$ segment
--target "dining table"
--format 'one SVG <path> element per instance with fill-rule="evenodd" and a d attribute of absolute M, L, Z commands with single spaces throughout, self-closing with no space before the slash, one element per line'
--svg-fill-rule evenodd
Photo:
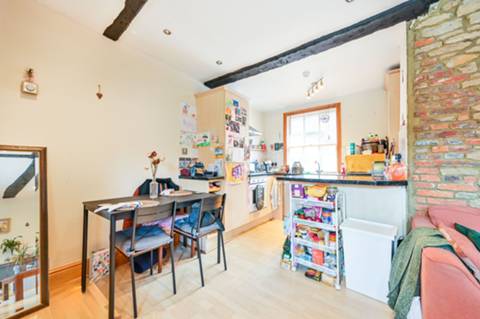
<path fill-rule="evenodd" d="M 191 192 L 191 194 L 180 196 L 160 196 L 152 200 L 149 196 L 134 196 L 88 201 L 83 202 L 83 223 L 82 256 L 81 283 L 81 289 L 82 293 L 86 292 L 87 281 L 88 243 L 88 230 L 89 214 L 93 214 L 105 219 L 109 222 L 109 278 L 108 301 L 108 319 L 114 319 L 115 299 L 115 257 L 116 227 L 117 221 L 133 218 L 135 209 L 118 209 L 110 211 L 106 209 L 104 210 L 96 211 L 101 205 L 110 204 L 112 205 L 120 203 L 136 201 L 158 201 L 157 207 L 161 208 L 162 205 L 166 206 L 176 202 L 177 209 L 181 209 L 189 207 L 192 201 L 211 198 L 217 195 L 210 193 L 203 193 Z"/>

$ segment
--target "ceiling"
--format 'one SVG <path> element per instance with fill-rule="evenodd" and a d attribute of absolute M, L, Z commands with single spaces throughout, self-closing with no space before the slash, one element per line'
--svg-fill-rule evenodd
<path fill-rule="evenodd" d="M 202 82 L 264 59 L 323 35 L 350 25 L 406 1 L 404 0 L 357 0 L 349 4 L 344 0 L 304 0 L 300 1 L 282 0 L 245 0 L 241 1 L 211 0 L 202 1 L 190 0 L 183 1 L 149 0 L 119 41 L 131 46 L 188 74 L 192 77 Z M 381 68 L 382 73 L 392 60 L 390 44 L 383 55 L 374 51 L 383 51 L 384 40 L 391 40 L 385 32 L 376 32 L 371 39 L 364 40 L 369 44 L 382 46 L 369 50 L 357 41 L 276 70 L 231 85 L 252 100 L 252 104 L 261 109 L 270 109 L 279 103 L 276 99 L 269 99 L 266 93 L 274 88 L 284 88 L 288 86 L 288 101 L 302 87 L 302 99 L 307 88 L 302 81 L 301 74 L 306 67 L 312 70 L 312 76 L 319 72 L 330 73 L 330 69 L 324 71 L 325 61 L 336 62 L 335 65 L 341 69 L 353 65 L 362 65 L 362 70 L 348 69 L 349 77 L 357 77 L 356 81 L 349 79 L 350 84 L 365 83 L 365 74 L 359 71 L 375 70 L 377 74 Z M 113 20 L 123 8 L 124 0 L 102 0 L 100 5 L 98 0 L 36 0 L 39 2 L 102 34 L 104 30 Z M 328 57 L 334 52 L 344 51 L 346 46 L 355 51 L 341 53 L 342 57 L 348 57 L 353 61 L 356 55 L 361 63 Z M 165 27 L 174 33 L 169 37 L 162 33 Z M 343 93 L 343 87 L 336 87 L 334 91 Z M 282 95 L 283 91 L 276 90 L 275 97 Z M 222 65 L 216 65 L 217 60 L 223 61 Z M 365 57 L 372 57 L 365 61 L 359 59 Z M 335 72 L 340 76 L 343 72 Z M 375 37 L 381 38 L 375 42 Z M 369 68 L 367 63 L 372 63 Z"/>
<path fill-rule="evenodd" d="M 229 85 L 232 89 L 249 98 L 250 103 L 256 110 L 267 111 L 298 105 L 302 105 L 319 100 L 327 100 L 360 92 L 384 87 L 384 78 L 386 71 L 393 66 L 397 66 L 400 62 L 400 47 L 406 26 L 402 23 L 397 25 L 343 45 L 280 68 L 269 71 L 250 78 L 244 79 Z M 323 77 L 325 86 L 317 92 L 311 99 L 307 100 L 306 94 L 312 83 Z M 305 78 L 303 72 L 309 70 L 310 76 Z"/>
<path fill-rule="evenodd" d="M 27 168 L 31 164 L 32 160 L 31 158 L 19 158 L 9 157 L 11 158 L 4 157 L 0 157 L 0 175 L 2 178 L 0 181 L 0 199 L 3 194 L 6 188 L 12 184 Z M 10 152 L 0 152 L 0 154 L 10 154 Z"/>

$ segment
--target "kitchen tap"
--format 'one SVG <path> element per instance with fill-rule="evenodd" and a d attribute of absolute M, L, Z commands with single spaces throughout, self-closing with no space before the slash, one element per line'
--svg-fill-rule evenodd
<path fill-rule="evenodd" d="M 317 167 L 316 173 L 319 175 L 321 174 L 321 170 L 320 163 L 319 161 L 315 161 L 315 164 Z"/>

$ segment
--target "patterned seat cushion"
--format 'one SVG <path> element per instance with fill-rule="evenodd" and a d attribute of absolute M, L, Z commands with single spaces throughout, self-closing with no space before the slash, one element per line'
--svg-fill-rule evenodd
<path fill-rule="evenodd" d="M 156 225 L 152 226 L 141 226 L 136 229 L 135 252 L 152 250 L 152 249 L 168 244 L 172 241 L 172 238 L 159 227 Z M 132 253 L 130 250 L 131 244 L 132 228 L 129 228 L 124 230 L 116 232 L 116 248 L 120 250 L 125 254 L 128 255 Z"/>

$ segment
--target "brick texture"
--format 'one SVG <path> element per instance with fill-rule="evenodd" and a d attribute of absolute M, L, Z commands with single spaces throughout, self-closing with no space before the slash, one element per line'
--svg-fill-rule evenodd
<path fill-rule="evenodd" d="M 413 211 L 421 211 L 432 205 L 455 205 L 480 207 L 480 84 L 480 4 L 472 6 L 472 0 L 442 1 L 432 6 L 428 14 L 412 22 L 409 41 L 411 48 L 409 59 L 413 59 L 413 76 L 411 73 L 411 85 L 409 110 L 411 118 L 409 136 L 411 141 L 409 149 L 410 159 L 411 204 Z"/>

